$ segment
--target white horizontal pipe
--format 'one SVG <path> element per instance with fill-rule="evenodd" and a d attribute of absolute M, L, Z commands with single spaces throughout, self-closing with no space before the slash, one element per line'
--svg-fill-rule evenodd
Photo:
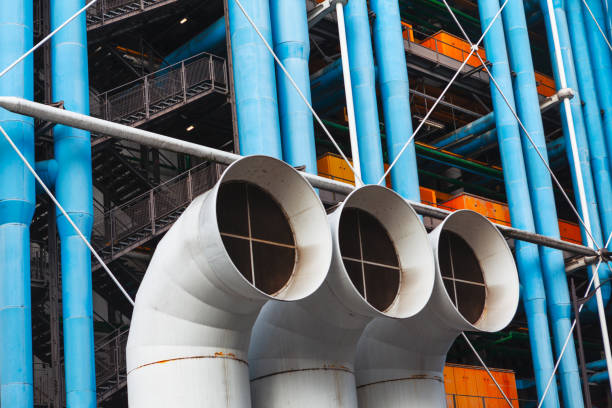
<path fill-rule="evenodd" d="M 219 163 L 228 164 L 238 160 L 241 156 L 228 152 L 184 141 L 148 131 L 100 119 L 31 101 L 20 98 L 3 96 L 0 100 L 0 107 L 16 113 L 89 131 L 95 133 L 132 141 L 143 145 L 191 155 Z M 596 251 L 587 247 L 501 225 L 496 226 L 505 236 L 550 247 L 588 256 L 598 255 Z M 302 175 L 315 187 L 347 195 L 355 189 L 352 185 L 311 174 L 305 173 Z M 416 202 L 409 201 L 419 214 L 443 219 L 451 212 L 436 207 Z"/>

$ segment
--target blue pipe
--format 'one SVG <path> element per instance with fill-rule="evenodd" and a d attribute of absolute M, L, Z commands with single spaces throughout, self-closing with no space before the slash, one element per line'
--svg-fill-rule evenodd
<path fill-rule="evenodd" d="M 0 137 L 0 161 L 2 168 L 0 172 L 0 369 L 0 406 L 7 408 L 33 407 L 32 334 L 30 282 L 30 226 L 35 206 L 35 182 L 23 163 L 3 137 Z M 33 0 L 0 1 L 0 69 L 4 69 L 33 46 Z M 34 119 L 0 109 L 0 124 L 29 161 L 34 163 Z M 34 58 L 30 56 L 0 79 L 0 95 L 15 96 L 33 100 L 34 94 Z"/>
<path fill-rule="evenodd" d="M 502 14 L 503 22 L 505 29 L 511 69 L 514 73 L 514 95 L 517 106 L 517 114 L 532 139 L 533 145 L 522 131 L 521 138 L 527 173 L 529 190 L 537 233 L 554 238 L 560 239 L 558 220 L 552 181 L 548 170 L 536 150 L 540 151 L 544 159 L 548 163 L 547 149 L 543 124 L 539 108 L 539 101 L 532 58 L 529 52 L 530 44 L 526 19 L 522 0 L 509 0 Z M 559 356 L 571 327 L 571 304 L 566 276 L 564 259 L 562 251 L 540 245 L 539 250 L 547 302 L 556 354 Z M 564 406 L 570 408 L 582 408 L 584 404 L 574 342 L 570 339 L 560 363 L 558 375 L 560 379 Z"/>
<path fill-rule="evenodd" d="M 312 90 L 313 95 L 317 92 L 325 92 L 330 86 L 335 85 L 342 80 L 342 68 L 341 59 L 337 59 L 326 66 L 313 74 L 311 77 L 310 86 Z"/>
<path fill-rule="evenodd" d="M 91 271 L 91 253 L 63 215 L 57 210 L 57 222 L 61 245 L 65 372 L 67 407 L 92 408 L 96 407 L 96 392 Z M 57 125 L 54 130 L 54 153 L 58 166 L 55 189 L 57 198 L 86 238 L 90 239 L 93 222 L 93 201 L 91 165 L 91 146 L 89 132 L 61 125 Z M 84 12 L 53 37 L 51 43 L 53 100 L 63 101 L 67 110 L 89 115 L 89 95 L 86 17 Z M 51 0 L 51 30 L 55 29 L 85 5 L 85 0 Z"/>
<path fill-rule="evenodd" d="M 496 129 L 492 129 L 470 139 L 467 143 L 462 144 L 455 147 L 450 147 L 446 149 L 457 154 L 462 155 L 468 155 L 486 147 L 492 147 L 497 144 L 497 133 Z"/>
<path fill-rule="evenodd" d="M 602 122 L 606 140 L 608 160 L 612 163 L 612 79 L 610 75 L 612 71 L 612 57 L 610 51 L 597 26 L 597 25 L 584 5 L 580 1 L 579 8 L 583 10 L 584 27 L 588 40 L 588 52 L 591 58 L 590 60 L 595 78 L 596 87 L 593 91 L 597 96 L 602 111 Z M 600 26 L 605 32 L 605 14 L 600 0 L 585 0 Z"/>
<path fill-rule="evenodd" d="M 581 92 L 577 79 L 566 14 L 563 4 L 563 0 L 553 0 L 553 4 L 557 25 L 562 57 L 566 76 L 567 86 L 576 91 L 576 95 L 570 100 L 571 109 L 578 148 L 579 159 L 583 177 L 583 181 L 587 202 L 587 208 L 582 208 L 581 200 L 576 200 L 578 211 L 582 214 L 588 211 L 591 222 L 591 232 L 598 245 L 602 245 L 603 240 L 593 176 L 589 156 L 589 146 L 583 114 Z M 544 17 L 551 56 L 552 65 L 557 86 L 560 87 L 559 73 L 554 48 L 552 32 L 547 4 L 547 0 L 539 0 Z M 571 149 L 566 149 L 571 171 L 575 197 L 579 197 L 574 161 Z M 570 145 L 569 132 L 565 110 L 561 108 L 562 124 L 566 141 L 566 147 Z M 601 293 L 605 304 L 610 300 L 610 284 L 603 286 Z M 608 268 L 605 264 L 600 267 L 599 273 L 601 277 L 608 276 L 609 272 Z M 586 305 L 592 311 L 596 311 L 596 303 L 592 301 Z M 586 232 L 581 227 L 583 242 L 586 242 Z M 589 276 L 592 272 L 592 268 L 588 268 Z"/>
<path fill-rule="evenodd" d="M 586 364 L 586 368 L 590 370 L 599 371 L 607 370 L 607 364 L 605 359 L 601 359 L 603 360 L 599 360 L 591 362 Z"/>
<path fill-rule="evenodd" d="M 356 117 L 356 124 L 362 179 L 365 184 L 377 184 L 384 174 L 382 150 L 376 92 L 375 71 L 369 21 L 366 0 L 351 0 L 345 7 L 345 17 L 350 70 Z"/>
<path fill-rule="evenodd" d="M 386 143 L 390 163 L 394 160 L 413 133 L 408 76 L 400 15 L 399 4 L 397 0 L 370 0 L 370 6 L 376 16 L 373 26 L 373 33 L 377 64 L 379 68 L 379 79 L 385 122 Z M 412 141 L 403 154 L 391 170 L 391 179 L 393 189 L 404 198 L 415 201 L 420 201 L 420 195 L 416 156 L 414 141 Z"/>
<path fill-rule="evenodd" d="M 472 135 L 480 134 L 495 128 L 495 118 L 494 111 L 486 115 L 485 115 L 462 127 L 457 129 L 451 133 L 433 143 L 433 147 L 443 147 L 449 144 L 454 143 Z"/>
<path fill-rule="evenodd" d="M 235 1 L 229 1 L 229 10 L 231 45 L 232 49 L 235 93 L 240 153 L 245 156 L 259 154 L 266 155 L 282 159 L 282 154 L 274 59 Z M 241 2 L 245 9 L 268 43 L 272 45 L 272 36 L 269 4 L 269 0 L 247 0 Z"/>
<path fill-rule="evenodd" d="M 174 64 L 203 52 L 209 52 L 213 53 L 219 51 L 220 48 L 224 46 L 226 37 L 225 18 L 222 17 L 190 40 L 176 49 L 165 57 L 161 68 Z"/>
<path fill-rule="evenodd" d="M 599 383 L 607 382 L 609 377 L 609 373 L 606 371 L 604 372 L 600 372 L 595 374 L 590 377 L 589 378 L 589 382 L 600 384 Z"/>
<path fill-rule="evenodd" d="M 544 284 L 537 246 L 523 241 L 515 241 L 515 250 L 519 277 L 524 288 L 523 301 L 528 323 L 533 364 L 538 393 L 541 399 L 549 379 L 553 372 L 554 363 L 549 331 Z M 531 204 L 518 124 L 510 109 L 492 82 L 491 92 L 507 197 L 513 227 L 534 232 L 535 226 Z M 487 58 L 491 64 L 491 72 L 513 109 L 515 105 L 503 26 L 501 19 L 496 19 L 488 33 L 483 39 Z M 499 11 L 499 0 L 479 0 L 478 4 L 482 29 L 486 29 Z M 559 407 L 557 384 L 554 380 L 544 401 L 543 407 Z"/>
<path fill-rule="evenodd" d="M 275 52 L 283 64 L 291 75 L 301 91 L 310 103 L 311 99 L 309 66 L 310 46 L 306 6 L 305 2 L 301 0 L 270 0 L 271 18 Z M 308 173 L 317 174 L 317 163 L 313 121 L 313 115 L 283 71 L 277 66 L 277 83 L 279 99 L 279 107 L 283 154 L 283 159 L 292 166 L 305 166 Z"/>
<path fill-rule="evenodd" d="M 58 170 L 58 163 L 54 158 L 49 160 L 41 161 L 35 163 L 35 168 L 36 172 L 42 180 L 45 185 L 50 189 L 54 188 L 57 176 Z M 42 194 L 44 191 L 42 187 L 39 183 L 36 183 L 36 195 Z"/>
<path fill-rule="evenodd" d="M 606 144 L 602 122 L 601 110 L 598 102 L 597 93 L 602 94 L 610 92 L 612 88 L 608 91 L 599 83 L 600 92 L 596 92 L 596 85 L 594 79 L 592 66 L 589 59 L 589 49 L 592 43 L 587 41 L 584 22 L 581 12 L 581 0 L 566 0 L 565 6 L 568 17 L 569 29 L 581 98 L 583 103 L 583 113 L 588 137 L 590 162 L 592 168 L 603 236 L 607 237 L 612 231 L 612 187 L 609 160 L 606 150 Z M 607 78 L 610 74 L 609 67 L 606 67 L 605 79 L 610 84 Z M 600 278 L 605 279 L 605 274 L 609 269 L 605 268 Z M 610 130 L 612 137 L 612 120 Z"/>

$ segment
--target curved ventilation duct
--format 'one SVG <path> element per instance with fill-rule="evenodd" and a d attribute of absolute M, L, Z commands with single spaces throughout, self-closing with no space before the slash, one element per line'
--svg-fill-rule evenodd
<path fill-rule="evenodd" d="M 463 331 L 495 332 L 506 326 L 515 314 L 519 297 L 519 285 L 516 268 L 512 254 L 501 234 L 487 219 L 472 211 L 457 211 L 451 215 L 429 235 L 436 259 L 436 277 L 432 297 L 422 312 L 411 318 L 399 320 L 385 319 L 376 319 L 369 324 L 359 342 L 356 360 L 356 372 L 359 408 L 397 408 L 401 407 L 440 408 L 447 406 L 443 380 L 443 370 L 447 353 L 457 336 Z"/>
<path fill-rule="evenodd" d="M 332 264 L 326 281 L 314 294 L 300 301 L 291 303 L 269 302 L 263 308 L 254 327 L 249 352 L 252 397 L 254 408 L 292 407 L 296 408 L 357 407 L 354 371 L 354 360 L 357 343 L 364 328 L 374 318 L 403 318 L 415 315 L 425 306 L 433 290 L 435 269 L 433 255 L 424 227 L 413 209 L 396 193 L 383 187 L 369 185 L 354 191 L 329 217 L 333 240 Z"/>
<path fill-rule="evenodd" d="M 213 189 L 195 199 L 160 242 L 137 294 L 127 347 L 129 402 L 130 408 L 175 407 L 250 407 L 249 377 L 246 359 L 251 329 L 262 306 L 270 299 L 293 301 L 309 296 L 321 285 L 328 271 L 331 259 L 331 236 L 324 209 L 317 195 L 308 182 L 295 170 L 283 162 L 265 156 L 249 156 L 230 165 Z"/>

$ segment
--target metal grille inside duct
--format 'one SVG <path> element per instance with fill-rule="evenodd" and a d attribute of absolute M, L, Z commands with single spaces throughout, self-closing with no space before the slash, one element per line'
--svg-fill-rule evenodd
<path fill-rule="evenodd" d="M 482 271 L 480 264 L 473 250 L 464 239 L 457 234 L 444 229 L 440 236 L 440 242 L 438 251 L 440 268 L 446 290 L 453 303 L 466 320 L 473 324 L 477 322 L 483 313 L 486 299 L 486 288 Z"/>
<path fill-rule="evenodd" d="M 346 208 L 341 215 L 339 230 L 339 241 L 343 262 L 350 279 L 355 287 L 368 303 L 377 309 L 383 312 L 390 307 L 397 295 L 400 283 L 400 269 L 395 247 L 383 225 L 374 217 L 365 211 L 355 208 Z"/>
<path fill-rule="evenodd" d="M 219 189 L 217 204 L 217 215 L 218 223 L 224 245 L 233 263 L 246 279 L 258 289 L 269 295 L 273 295 L 282 289 L 288 282 L 293 272 L 296 260 L 296 250 L 293 232 L 285 214 L 281 207 L 272 196 L 252 183 L 232 181 L 221 185 Z"/>

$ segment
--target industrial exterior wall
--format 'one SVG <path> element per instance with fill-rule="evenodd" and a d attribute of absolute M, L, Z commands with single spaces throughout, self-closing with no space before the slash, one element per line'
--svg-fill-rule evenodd
<path fill-rule="evenodd" d="M 447 404 L 449 408 L 506 408 L 509 406 L 484 368 L 447 364 L 444 370 L 444 377 L 445 391 L 447 395 Z M 508 370 L 490 369 L 493 375 L 506 395 L 511 401 L 515 408 L 519 407 L 515 376 L 514 372 Z"/>

